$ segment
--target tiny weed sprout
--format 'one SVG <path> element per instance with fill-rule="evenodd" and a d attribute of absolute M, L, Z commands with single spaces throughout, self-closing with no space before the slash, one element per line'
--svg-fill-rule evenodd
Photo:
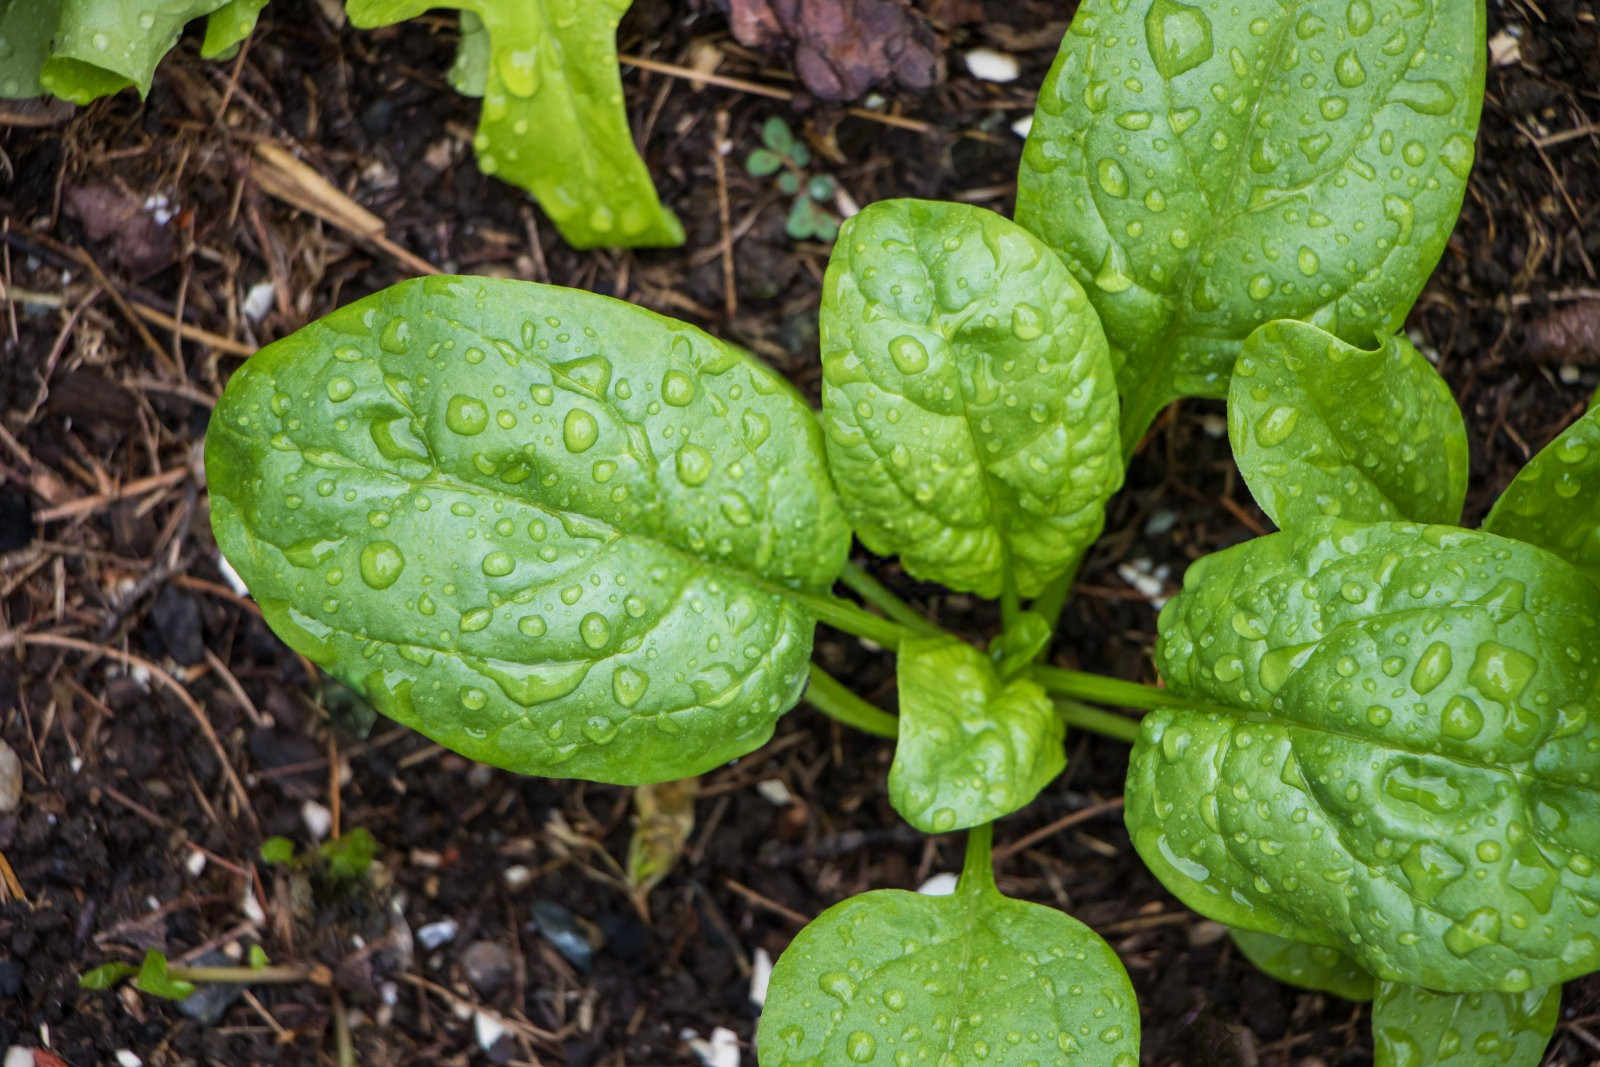
<path fill-rule="evenodd" d="M 775 184 L 782 193 L 793 198 L 786 222 L 786 233 L 795 240 L 815 239 L 826 242 L 835 240 L 840 220 L 820 205 L 832 201 L 838 192 L 837 182 L 829 175 L 810 176 L 806 171 L 812 159 L 809 149 L 795 138 L 788 124 L 781 117 L 773 116 L 763 124 L 761 136 L 764 147 L 753 150 L 746 158 L 745 170 L 755 178 L 776 175 Z"/>
<path fill-rule="evenodd" d="M 1371 1002 L 1378 1064 L 1537 1063 L 1556 1020 L 1560 983 L 1600 967 L 1600 413 L 1592 410 L 1526 465 L 1477 531 L 1459 527 L 1467 475 L 1465 426 L 1444 382 L 1397 330 L 1441 253 L 1464 196 L 1484 86 L 1484 11 L 1478 0 L 1233 0 L 1086 0 L 1067 31 L 1024 152 L 1015 222 L 972 206 L 897 199 L 873 204 L 841 226 L 822 290 L 822 412 L 751 356 L 688 325 L 588 292 L 494 279 L 438 277 L 406 282 L 357 302 L 264 349 L 234 374 L 212 420 L 205 454 L 217 541 L 282 639 L 396 719 L 473 758 L 527 773 L 639 785 L 689 777 L 758 748 L 799 700 L 895 743 L 889 799 L 909 824 L 931 833 L 967 831 L 964 873 L 948 898 L 879 889 L 834 905 L 798 934 L 774 971 L 757 1041 L 760 1063 L 1138 1063 L 1140 1017 L 1127 974 L 1109 946 L 1072 917 L 998 893 L 990 849 L 993 822 L 1026 805 L 1062 770 L 1068 732 L 1089 729 L 1131 742 L 1124 815 L 1134 848 L 1181 901 L 1230 927 L 1242 953 L 1278 979 Z M 1047 665 L 1055 621 L 1133 449 L 1162 405 L 1192 395 L 1227 398 L 1229 439 L 1250 490 L 1280 531 L 1198 560 L 1159 617 L 1161 689 Z M 980 650 L 911 609 L 846 559 L 852 535 L 921 579 L 998 602 L 1001 632 Z M 898 657 L 898 715 L 874 707 L 808 661 L 818 622 L 874 642 Z M 784 124 L 769 123 L 749 172 L 799 176 L 809 161 Z"/>

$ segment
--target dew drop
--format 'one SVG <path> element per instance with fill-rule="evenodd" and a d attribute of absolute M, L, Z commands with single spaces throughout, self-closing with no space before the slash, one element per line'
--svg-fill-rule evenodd
<path fill-rule="evenodd" d="M 377 541 L 366 545 L 359 554 L 358 570 L 364 583 L 376 590 L 386 589 L 395 583 L 405 566 L 404 556 L 396 545 L 388 541 Z"/>
<path fill-rule="evenodd" d="M 564 444 L 568 451 L 574 453 L 581 453 L 594 445 L 598 438 L 598 426 L 593 416 L 584 409 L 575 407 L 569 410 L 563 422 L 562 436 Z"/>
<path fill-rule="evenodd" d="M 1128 177 L 1119 162 L 1110 158 L 1102 158 L 1097 165 L 1097 178 L 1101 189 L 1110 196 L 1118 198 L 1125 198 L 1129 191 Z"/>
<path fill-rule="evenodd" d="M 339 376 L 329 380 L 326 389 L 326 394 L 329 400 L 335 403 L 343 402 L 351 397 L 356 390 L 355 383 L 347 377 Z"/>
<path fill-rule="evenodd" d="M 924 345 L 915 337 L 908 335 L 900 335 L 889 342 L 888 350 L 894 365 L 902 374 L 916 374 L 927 368 L 929 356 Z"/>
<path fill-rule="evenodd" d="M 1277 406 L 1261 417 L 1255 425 L 1255 437 L 1259 445 L 1264 448 L 1273 448 L 1281 444 L 1293 434 L 1298 418 L 1298 409 L 1286 406 Z"/>
<path fill-rule="evenodd" d="M 1213 51 L 1211 22 L 1200 9 L 1171 0 L 1154 0 L 1145 18 L 1146 41 L 1152 59 L 1160 75 L 1165 79 L 1170 80 L 1198 66 L 1212 57 Z"/>
<path fill-rule="evenodd" d="M 481 568 L 484 574 L 491 577 L 502 577 L 511 573 L 515 568 L 515 561 L 509 553 L 502 551 L 496 551 L 485 556 L 481 563 Z"/>
<path fill-rule="evenodd" d="M 860 1030 L 856 1030 L 849 1035 L 846 1041 L 846 1053 L 853 1062 L 860 1063 L 870 1062 L 876 1054 L 876 1040 L 870 1033 Z"/>
<path fill-rule="evenodd" d="M 702 485 L 709 478 L 713 465 L 711 455 L 703 448 L 691 442 L 683 445 L 675 455 L 675 468 L 679 479 L 685 486 L 696 487 Z"/>
<path fill-rule="evenodd" d="M 546 632 L 547 626 L 544 618 L 538 615 L 528 615 L 518 620 L 518 630 L 525 636 L 532 638 L 542 637 Z"/>
<path fill-rule="evenodd" d="M 592 612 L 585 615 L 580 622 L 579 627 L 580 636 L 587 647 L 593 650 L 597 651 L 605 647 L 611 639 L 611 632 L 609 624 L 605 617 L 597 613 Z"/>
<path fill-rule="evenodd" d="M 616 669 L 613 674 L 612 683 L 613 696 L 617 703 L 625 708 L 634 708 L 642 698 L 649 683 L 649 676 L 632 668 L 624 666 Z"/>
<path fill-rule="evenodd" d="M 465 436 L 474 436 L 480 433 L 486 428 L 488 420 L 488 411 L 485 405 L 476 398 L 456 393 L 447 403 L 445 421 L 448 428 L 454 433 Z"/>
<path fill-rule="evenodd" d="M 694 398 L 696 390 L 693 379 L 683 372 L 676 370 L 669 370 L 664 374 L 661 385 L 661 396 L 666 403 L 675 407 L 686 407 Z"/>

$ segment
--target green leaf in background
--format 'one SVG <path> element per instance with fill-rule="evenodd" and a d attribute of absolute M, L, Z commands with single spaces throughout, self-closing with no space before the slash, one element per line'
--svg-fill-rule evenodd
<path fill-rule="evenodd" d="M 318 854 L 327 863 L 329 876 L 339 881 L 353 881 L 366 876 L 379 851 L 378 843 L 365 827 L 357 827 L 318 846 Z"/>
<path fill-rule="evenodd" d="M 1122 482 L 1114 379 L 1104 337 L 1083 290 L 1053 253 L 1029 233 L 997 214 L 969 205 L 910 200 L 876 202 L 847 222 L 826 272 L 820 320 L 828 457 L 857 535 L 874 552 L 899 555 L 909 573 L 992 598 L 1011 580 L 1022 596 L 1034 596 L 1071 566 L 1103 526 L 1105 502 Z"/>
<path fill-rule="evenodd" d="M 344 308 L 257 353 L 231 379 L 208 432 L 206 462 L 217 542 L 256 597 L 268 622 L 290 645 L 364 694 L 378 709 L 470 757 L 528 773 L 637 784 L 696 774 L 761 745 L 806 684 L 814 616 L 790 593 L 827 589 L 843 565 L 850 536 L 826 472 L 817 420 L 787 383 L 743 353 L 677 321 L 586 292 L 504 280 L 437 277 L 403 283 Z"/>
<path fill-rule="evenodd" d="M 1482 526 L 1487 531 L 1537 545 L 1561 556 L 1600 583 L 1600 408 L 1591 408 L 1528 463 L 1499 497 Z"/>
<path fill-rule="evenodd" d="M 1278 980 L 1296 986 L 1330 993 L 1353 1001 L 1364 1002 L 1373 999 L 1374 979 L 1342 951 L 1325 946 L 1311 945 L 1262 932 L 1229 928 L 1229 935 L 1245 957 L 1260 970 Z"/>
<path fill-rule="evenodd" d="M 291 863 L 294 857 L 294 847 L 292 842 L 286 837 L 275 835 L 264 840 L 260 846 L 259 853 L 262 860 L 267 863 L 277 865 L 285 865 Z"/>
<path fill-rule="evenodd" d="M 1425 358 L 1403 337 L 1393 336 L 1373 350 L 1354 347 L 1313 325 L 1285 320 L 1261 326 L 1246 340 L 1236 365 L 1228 398 L 1229 437 L 1238 465 L 1257 502 L 1281 529 L 1330 516 L 1372 522 L 1401 519 L 1452 524 L 1459 522 L 1466 489 L 1468 460 L 1465 425 L 1448 387 Z"/>
<path fill-rule="evenodd" d="M 783 165 L 783 159 L 777 153 L 767 149 L 755 149 L 748 155 L 746 162 L 746 170 L 751 176 L 764 177 L 776 173 Z"/>
<path fill-rule="evenodd" d="M 39 96 L 46 91 L 39 81 L 40 70 L 48 57 L 50 43 L 59 18 L 61 0 L 0 0 L 0 40 L 6 43 L 0 51 L 0 98 L 17 99 Z"/>
<path fill-rule="evenodd" d="M 109 989 L 124 979 L 138 973 L 139 968 L 132 964 L 120 961 L 114 961 L 94 968 L 84 973 L 79 980 L 80 989 L 99 991 Z"/>
<path fill-rule="evenodd" d="M 134 986 L 144 993 L 169 1000 L 183 1000 L 195 992 L 195 985 L 188 981 L 171 977 L 167 958 L 162 952 L 152 949 L 147 952 L 139 969 L 133 980 Z"/>
<path fill-rule="evenodd" d="M 1064 768 L 1063 725 L 1044 689 L 1026 678 L 1001 683 L 989 658 L 961 640 L 942 636 L 907 638 L 898 648 L 899 731 L 888 783 L 892 804 L 909 823 L 923 832 L 938 833 L 987 823 L 1024 807 Z"/>
<path fill-rule="evenodd" d="M 488 37 L 490 55 L 483 84 L 483 105 L 474 145 L 481 170 L 530 191 L 569 243 L 578 248 L 681 245 L 685 237 L 679 220 L 661 204 L 636 148 L 624 108 L 615 39 L 617 26 L 632 0 L 448 0 L 448 4 L 477 16 Z M 353 24 L 368 28 L 404 21 L 438 5 L 439 0 L 347 0 L 347 11 Z M 456 81 L 474 88 L 482 58 L 477 26 L 467 26 L 461 49 L 473 50 L 464 61 L 458 53 Z"/>
<path fill-rule="evenodd" d="M 1162 610 L 1156 661 L 1170 691 L 1193 704 L 1149 713 L 1129 762 L 1126 819 L 1136 849 L 1165 885 L 1190 906 L 1222 923 L 1339 949 L 1377 977 L 1451 991 L 1525 991 L 1600 968 L 1600 714 L 1600 591 L 1559 558 L 1520 542 L 1456 528 L 1395 523 L 1360 525 L 1326 520 L 1208 556 L 1189 567 L 1183 592 Z"/>
<path fill-rule="evenodd" d="M 60 0 L 60 12 L 49 57 L 38 75 L 43 87 L 58 97 L 80 105 L 131 86 L 143 97 L 147 94 L 157 65 L 179 38 L 185 25 L 192 19 L 222 8 L 229 0 Z M 13 0 L 13 3 L 32 3 L 36 0 Z"/>
<path fill-rule="evenodd" d="M 453 88 L 463 95 L 481 98 L 486 90 L 492 56 L 492 43 L 482 19 L 472 11 L 463 9 L 459 15 L 459 27 L 460 39 L 455 57 L 447 76 Z"/>
<path fill-rule="evenodd" d="M 261 11 L 269 0 L 231 0 L 226 5 L 213 12 L 207 22 L 206 33 L 201 49 L 201 58 L 212 59 L 231 57 L 239 46 L 254 29 Z"/>
<path fill-rule="evenodd" d="M 1356 345 L 1396 331 L 1435 264 L 1455 223 L 1473 156 L 1485 72 L 1485 12 L 1481 0 L 1312 0 L 1287 6 L 1275 0 L 1155 0 L 1151 3 L 1087 0 L 1079 9 L 1043 88 L 1019 173 L 1017 219 L 1061 253 L 1094 300 L 1112 347 L 1127 356 L 1118 373 L 1124 401 L 1123 440 L 1130 449 L 1162 406 L 1181 395 L 1224 396 L 1238 347 L 1256 326 L 1281 317 L 1311 321 Z"/>
<path fill-rule="evenodd" d="M 882 889 L 847 899 L 824 912 L 798 934 L 775 966 L 756 1039 L 761 1067 L 832 1067 L 842 1064 L 1058 1064 L 1079 1067 L 1138 1067 L 1140 1019 L 1131 984 L 1114 951 L 1085 925 L 1054 909 L 1003 897 L 995 888 L 986 846 L 977 867 L 970 843 L 968 865 L 954 894 L 942 897 Z"/>
<path fill-rule="evenodd" d="M 1539 1067 L 1559 1019 L 1560 986 L 1537 987 L 1518 993 L 1437 993 L 1412 985 L 1378 981 L 1371 1014 L 1377 1067 Z"/>
<path fill-rule="evenodd" d="M 772 116 L 765 120 L 762 127 L 761 138 L 764 145 L 773 152 L 783 157 L 794 159 L 797 143 L 790 128 L 785 120 L 778 116 Z M 796 160 L 801 166 L 805 164 Z"/>

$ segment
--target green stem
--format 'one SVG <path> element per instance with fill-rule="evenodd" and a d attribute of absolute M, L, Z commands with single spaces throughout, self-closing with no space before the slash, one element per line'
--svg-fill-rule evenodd
<path fill-rule="evenodd" d="M 913 633 L 908 627 L 873 614 L 847 600 L 829 595 L 811 594 L 790 590 L 784 594 L 801 604 L 820 621 L 840 630 L 874 642 L 890 650 L 896 649 L 901 641 Z"/>
<path fill-rule="evenodd" d="M 1054 702 L 1057 712 L 1067 725 L 1096 733 L 1131 744 L 1138 739 L 1140 728 L 1138 721 L 1116 713 L 1097 708 L 1073 700 L 1059 699 Z"/>
<path fill-rule="evenodd" d="M 1000 604 L 1001 608 L 1002 629 L 1008 630 L 1012 628 L 1021 610 L 1020 599 L 1013 572 L 1008 566 L 1004 573 Z"/>
<path fill-rule="evenodd" d="M 933 636 L 941 632 L 939 628 L 907 604 L 873 576 L 853 562 L 847 562 L 839 578 L 840 582 L 867 603 L 877 608 L 891 619 L 905 626 Z"/>
<path fill-rule="evenodd" d="M 1185 704 L 1185 700 L 1162 688 L 1124 681 L 1087 672 L 1037 665 L 1030 670 L 1033 679 L 1053 694 L 1082 701 L 1147 710 Z"/>
<path fill-rule="evenodd" d="M 876 736 L 892 739 L 898 736 L 898 720 L 857 695 L 817 665 L 810 665 L 810 682 L 804 698 L 820 711 L 835 720 Z"/>
<path fill-rule="evenodd" d="M 968 832 L 962 872 L 957 887 L 964 892 L 975 892 L 996 891 L 991 851 L 993 823 L 985 823 L 971 828 Z"/>
<path fill-rule="evenodd" d="M 254 968 L 243 966 L 170 966 L 166 972 L 170 978 L 196 984 L 215 983 L 254 984 L 290 984 L 304 982 L 327 985 L 328 977 L 309 967 L 290 965 L 270 965 L 264 967 Z"/>

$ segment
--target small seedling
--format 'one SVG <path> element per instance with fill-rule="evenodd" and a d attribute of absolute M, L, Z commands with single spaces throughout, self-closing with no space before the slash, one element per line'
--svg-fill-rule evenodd
<path fill-rule="evenodd" d="M 263 861 L 273 865 L 318 868 L 326 871 L 327 875 L 336 882 L 354 881 L 366 876 L 379 850 L 377 842 L 365 827 L 357 827 L 338 837 L 322 843 L 315 851 L 296 855 L 293 843 L 287 838 L 278 835 L 267 838 L 260 847 L 260 855 Z"/>
<path fill-rule="evenodd" d="M 133 986 L 146 994 L 169 1000 L 182 1000 L 193 994 L 198 984 L 213 983 L 258 984 L 291 984 L 304 982 L 327 987 L 331 982 L 331 973 L 326 966 L 272 965 L 260 945 L 251 945 L 248 966 L 172 966 L 163 952 L 154 949 L 148 950 L 139 966 L 123 961 L 110 962 L 92 969 L 80 977 L 79 988 L 92 991 L 107 990 L 131 976 Z"/>
<path fill-rule="evenodd" d="M 789 126 L 781 117 L 773 116 L 763 124 L 761 135 L 764 147 L 753 150 L 746 159 L 746 172 L 756 177 L 776 176 L 775 183 L 782 194 L 794 197 L 786 222 L 786 232 L 795 240 L 816 239 L 825 242 L 832 242 L 838 235 L 839 218 L 819 205 L 832 202 L 838 193 L 837 182 L 829 175 L 810 175 L 807 170 L 812 159 L 808 147 L 796 138 Z"/>

